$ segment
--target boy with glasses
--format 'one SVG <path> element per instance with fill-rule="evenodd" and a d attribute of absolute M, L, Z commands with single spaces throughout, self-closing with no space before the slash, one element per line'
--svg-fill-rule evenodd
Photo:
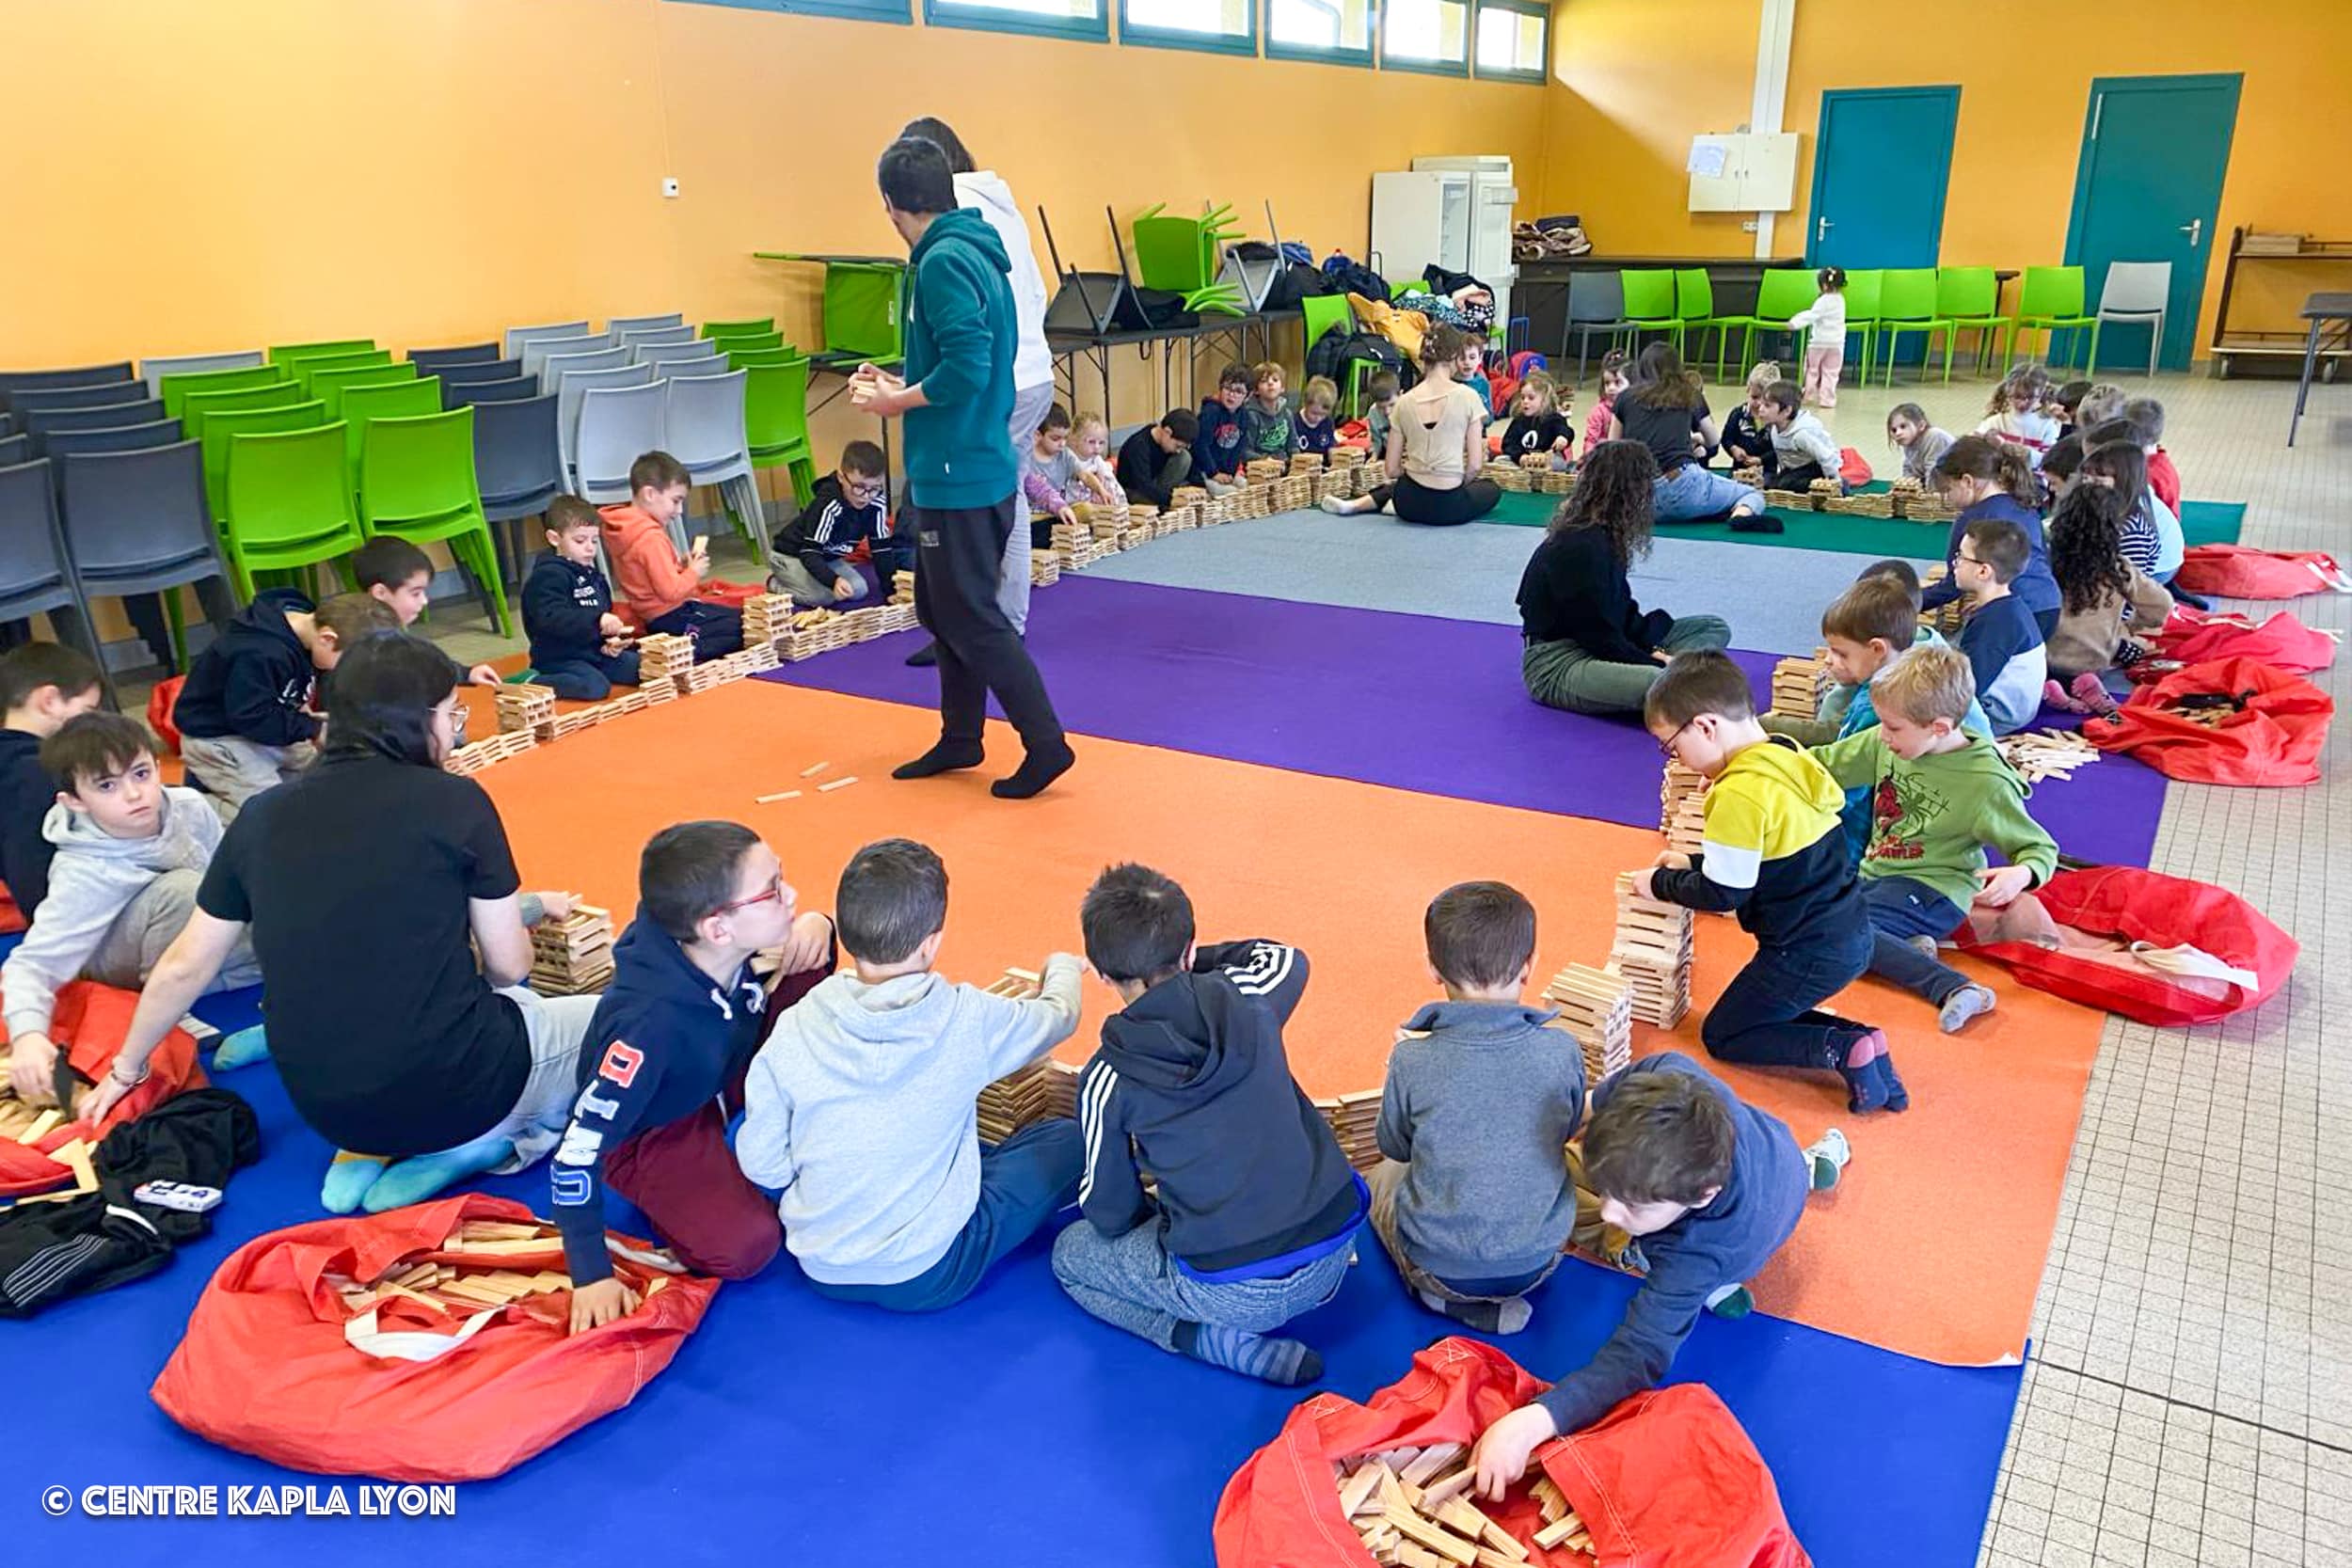
<path fill-rule="evenodd" d="M 866 542 L 877 577 L 886 592 L 893 573 L 914 566 L 909 542 L 891 535 L 884 456 L 876 444 L 859 439 L 846 445 L 836 472 L 817 482 L 808 506 L 774 535 L 770 559 L 770 590 L 787 594 L 801 608 L 828 608 L 853 603 L 868 595 L 868 586 L 849 559 L 861 540 Z"/>

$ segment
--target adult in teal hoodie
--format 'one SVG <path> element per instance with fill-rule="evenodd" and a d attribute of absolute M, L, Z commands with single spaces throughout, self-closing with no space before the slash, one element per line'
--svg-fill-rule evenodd
<path fill-rule="evenodd" d="M 904 416 L 909 506 L 917 552 L 915 598 L 918 619 L 938 644 L 942 738 L 930 752 L 896 769 L 894 777 L 910 780 L 978 766 L 988 696 L 993 691 L 1026 748 L 1022 767 L 991 787 L 1002 799 L 1037 795 L 1074 761 L 1036 666 L 996 598 L 1001 562 L 1015 525 L 1020 468 L 1007 430 L 1013 400 L 1017 323 L 1004 244 L 980 214 L 960 208 L 946 155 L 933 142 L 906 136 L 885 150 L 877 169 L 886 213 L 911 249 L 903 379 L 867 363 L 851 379 L 853 402 L 882 418 Z"/>

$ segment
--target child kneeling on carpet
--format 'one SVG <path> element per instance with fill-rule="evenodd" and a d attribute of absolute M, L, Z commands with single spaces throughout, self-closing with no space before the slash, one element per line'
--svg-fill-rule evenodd
<path fill-rule="evenodd" d="M 693 642 L 695 663 L 734 654 L 742 646 L 741 611 L 694 597 L 711 569 L 707 543 L 682 557 L 669 532 L 670 525 L 685 514 L 691 494 L 690 474 L 669 452 L 656 451 L 640 455 L 628 472 L 633 501 L 601 509 L 607 553 L 621 592 L 639 624 L 649 633 L 685 636 Z"/>
<path fill-rule="evenodd" d="M 47 890 L 22 941 L 0 965 L 0 987 L 10 1044 L 9 1078 L 20 1100 L 51 1103 L 56 1049 L 48 1037 L 58 990 L 78 977 L 126 990 L 137 990 L 190 918 L 201 876 L 223 834 L 214 805 L 196 790 L 163 784 L 147 730 L 133 718 L 101 711 L 76 716 L 41 744 L 41 764 L 57 784 L 43 832 L 55 849 Z M 248 938 L 241 938 L 210 990 L 251 985 L 259 976 Z"/>
<path fill-rule="evenodd" d="M 1484 1333 L 1518 1333 L 1533 1316 L 1527 1297 L 1556 1270 L 1577 1218 L 1577 1199 L 1562 1151 L 1581 1122 L 1586 1085 L 1581 1051 L 1552 1022 L 1557 1012 L 1523 1004 L 1534 951 L 1536 911 L 1519 892 L 1501 882 L 1465 882 L 1442 892 L 1424 913 L 1424 936 L 1430 970 L 1445 990 L 1446 1001 L 1424 1006 L 1407 1022 L 1390 1057 L 1376 1135 L 1384 1160 L 1370 1175 L 1371 1225 L 1422 1305 Z"/>
<path fill-rule="evenodd" d="M 849 560 L 862 542 L 866 546 L 883 596 L 887 598 L 896 571 L 914 568 L 913 541 L 892 533 L 886 483 L 886 461 L 879 445 L 855 439 L 846 444 L 835 471 L 815 483 L 808 505 L 773 535 L 769 555 L 769 589 L 788 595 L 797 608 L 833 608 L 856 602 L 869 594 L 866 580 Z"/>
<path fill-rule="evenodd" d="M 317 673 L 334 670 L 347 647 L 371 631 L 398 629 L 397 612 L 382 601 L 359 593 L 336 595 L 316 606 L 296 589 L 264 590 L 193 660 L 174 709 L 186 779 L 232 812 L 255 796 L 301 772 L 316 755 L 322 724 L 311 709 Z"/>
<path fill-rule="evenodd" d="M 1081 1077 L 1078 1095 L 1088 1162 L 1078 1195 L 1084 1219 L 1063 1229 L 1054 1245 L 1053 1271 L 1065 1291 L 1089 1313 L 1167 1350 L 1280 1386 L 1301 1386 L 1322 1375 L 1319 1354 L 1275 1330 L 1335 1297 L 1346 1275 L 1370 1198 L 1326 1122 L 1291 1077 L 1280 1034 L 1308 981 L 1308 960 L 1295 948 L 1263 940 L 1197 947 L 1192 905 L 1178 883 L 1147 866 L 1125 864 L 1105 869 L 1087 894 L 1080 912 L 1088 958 L 1125 1004 L 1103 1023 L 1101 1045 Z M 1145 1172 L 1158 1179 L 1156 1199 L 1142 1185 Z"/>
<path fill-rule="evenodd" d="M 934 974 L 947 907 L 947 878 L 938 855 L 922 844 L 893 838 L 863 847 L 842 872 L 834 909 L 840 942 L 855 969 L 825 978 L 779 1019 L 750 1069 L 736 1156 L 750 1180 L 778 1192 L 785 1239 L 815 1291 L 830 1298 L 910 1312 L 943 1309 L 971 1294 L 990 1269 L 1075 1196 L 1082 1162 L 1078 1123 L 1059 1117 L 1035 1121 L 985 1153 L 977 1142 L 976 1096 L 989 1084 L 1042 1057 L 1076 1028 L 1081 962 L 1067 953 L 1046 957 L 1038 998 L 1013 1001 Z"/>
<path fill-rule="evenodd" d="M 661 1240 L 694 1272 L 733 1280 L 755 1275 L 772 1259 L 782 1242 L 774 1207 L 743 1176 L 727 1146 L 728 1118 L 742 1105 L 744 1076 L 760 1044 L 769 990 L 750 968 L 755 954 L 780 947 L 779 1002 L 794 1001 L 831 972 L 834 961 L 833 926 L 821 912 L 799 913 L 776 854 L 747 827 L 723 820 L 676 823 L 653 835 L 640 855 L 638 914 L 613 946 L 614 977 L 599 1000 L 579 1057 L 581 1089 L 551 1164 L 553 1218 L 563 1237 L 572 1288 L 571 1330 L 600 1326 L 635 1307 L 632 1291 L 613 1275 L 606 1245 L 604 1189 L 610 1187 L 642 1210 Z"/>
<path fill-rule="evenodd" d="M 1869 970 L 1938 1006 L 1941 1030 L 1951 1034 L 1996 1005 L 1994 992 L 1939 961 L 1936 944 L 1958 930 L 1971 903 L 2000 909 L 2056 872 L 2058 847 L 2025 808 L 2027 788 L 1985 733 L 1963 727 L 1973 699 L 1969 661 L 1950 648 L 1921 647 L 1902 654 L 1872 679 L 1871 692 L 1879 721 L 1875 727 L 1815 751 L 1814 756 L 1842 786 L 1868 789 L 1873 810 L 1859 876 L 1874 938 Z M 1997 849 L 2010 863 L 1988 870 L 1985 847 Z"/>
<path fill-rule="evenodd" d="M 1597 1201 L 1601 1221 L 1634 1239 L 1621 1259 L 1645 1276 L 1616 1329 L 1591 1360 L 1529 1403 L 1490 1425 L 1471 1453 L 1480 1493 L 1496 1498 L 1523 1474 L 1534 1449 L 1552 1437 L 1578 1432 L 1662 1378 L 1704 1309 L 1737 1318 L 1754 1307 L 1746 1284 L 1793 1235 L 1810 1193 L 1835 1187 L 1851 1157 L 1847 1139 L 1833 1127 L 1810 1148 L 1800 1149 L 1785 1122 L 1740 1101 L 1700 1065 L 1679 1053 L 1663 1052 L 1623 1068 L 1597 1086 L 1581 1151 L 1582 1177 Z"/>
<path fill-rule="evenodd" d="M 546 516 L 548 553 L 536 559 L 522 590 L 521 607 L 533 680 L 566 700 L 601 702 L 616 685 L 636 687 L 640 679 L 639 658 L 628 625 L 612 611 L 610 589 L 597 563 L 596 546 L 602 521 L 595 508 L 580 498 L 564 494 L 548 501 Z"/>
<path fill-rule="evenodd" d="M 1739 1064 L 1836 1070 L 1845 1085 L 1851 1111 L 1906 1110 L 1910 1101 L 1879 1029 L 1820 1010 L 1818 1005 L 1865 974 L 1872 951 L 1871 927 L 1837 820 L 1843 795 L 1826 768 L 1795 743 L 1768 735 L 1756 719 L 1746 675 L 1727 655 L 1711 651 L 1677 654 L 1647 694 L 1645 721 L 1668 756 L 1707 776 L 1703 848 L 1697 856 L 1669 850 L 1632 877 L 1636 894 L 1704 911 L 1736 911 L 1740 926 L 1757 941 L 1756 953 L 1708 1009 L 1701 1038 L 1711 1055 Z"/>

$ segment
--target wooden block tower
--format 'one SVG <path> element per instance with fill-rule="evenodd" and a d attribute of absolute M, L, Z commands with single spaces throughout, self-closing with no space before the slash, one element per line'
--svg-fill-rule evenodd
<path fill-rule="evenodd" d="M 1673 1027 L 1689 1011 L 1694 942 L 1692 911 L 1680 906 L 1634 894 L 1631 873 L 1619 873 L 1616 883 L 1617 924 L 1611 952 L 1611 968 L 1623 976 L 1632 994 L 1632 1016 L 1658 1027 Z"/>
<path fill-rule="evenodd" d="M 532 684 L 502 685 L 496 689 L 494 699 L 500 733 L 530 732 L 538 741 L 550 741 L 557 736 L 555 711 L 556 693 L 548 687 Z"/>
<path fill-rule="evenodd" d="M 1543 1000 L 1560 1011 L 1562 1022 L 1578 1042 L 1585 1062 L 1589 1085 L 1626 1066 L 1629 1060 L 1630 1024 L 1633 1014 L 1633 992 L 1626 976 L 1579 964 L 1569 964 L 1553 978 L 1543 993 Z"/>
<path fill-rule="evenodd" d="M 581 903 L 562 920 L 544 919 L 531 931 L 534 959 L 529 983 L 541 995 L 576 995 L 601 991 L 615 973 L 612 948 L 614 933 L 610 911 Z"/>
<path fill-rule="evenodd" d="M 1819 717 L 1820 701 L 1829 678 L 1822 652 L 1817 651 L 1816 656 L 1784 657 L 1775 664 L 1772 680 L 1771 712 L 1783 716 L 1810 719 Z"/>

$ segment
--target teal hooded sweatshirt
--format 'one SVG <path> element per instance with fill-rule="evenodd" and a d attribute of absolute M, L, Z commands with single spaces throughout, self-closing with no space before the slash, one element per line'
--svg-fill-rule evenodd
<path fill-rule="evenodd" d="M 1008 429 L 1014 394 L 1012 369 L 1017 339 L 1016 312 L 1008 279 L 1009 260 L 1000 239 L 978 211 L 959 208 L 937 215 L 912 250 L 912 279 L 905 337 L 905 380 L 923 388 L 929 406 L 911 409 L 903 417 L 910 499 L 918 506 L 940 509 L 986 508 L 1016 495 L 1020 473 Z"/>

